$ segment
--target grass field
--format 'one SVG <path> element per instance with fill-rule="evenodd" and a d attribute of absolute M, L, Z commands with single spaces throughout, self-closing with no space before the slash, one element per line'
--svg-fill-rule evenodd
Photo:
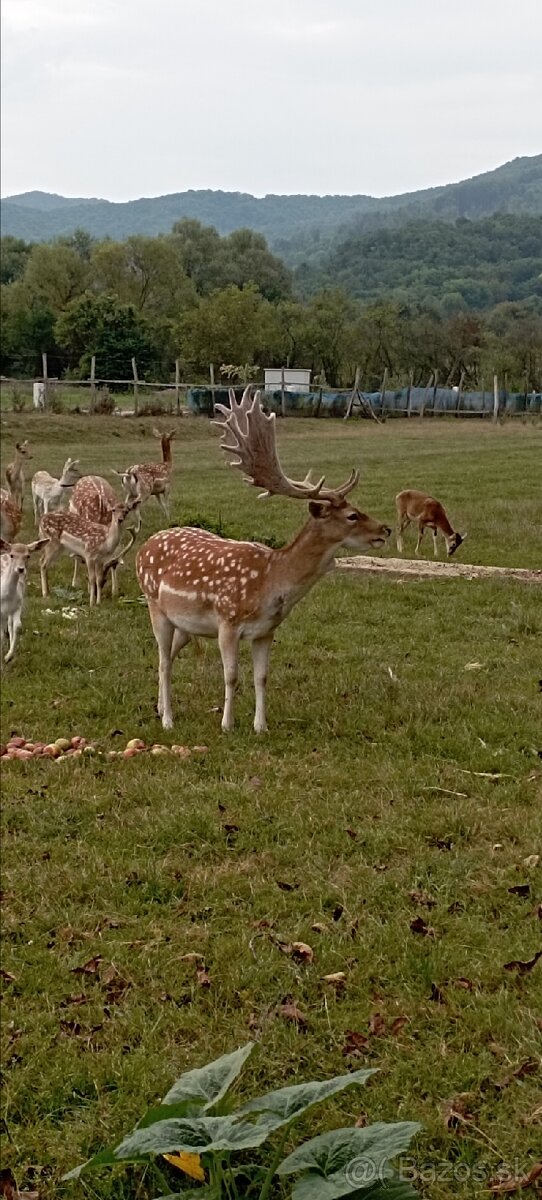
<path fill-rule="evenodd" d="M 160 1190 L 143 1170 L 91 1177 L 88 1183 L 60 1185 L 60 1174 L 124 1133 L 181 1072 L 255 1037 L 261 1044 L 249 1064 L 246 1086 L 262 1089 L 364 1066 L 380 1068 L 369 1085 L 328 1104 L 305 1122 L 307 1135 L 344 1121 L 414 1119 L 425 1127 L 414 1147 L 421 1196 L 429 1200 L 483 1196 L 502 1162 L 519 1175 L 533 1167 L 541 1143 L 540 1052 L 542 962 L 530 970 L 504 966 L 529 961 L 541 947 L 542 609 L 540 588 L 511 581 L 404 581 L 380 577 L 329 576 L 297 607 L 278 633 L 271 661 L 268 736 L 252 734 L 252 677 L 245 658 L 233 735 L 219 733 L 222 675 L 216 642 L 183 651 L 174 670 L 175 730 L 164 736 L 155 714 L 157 656 L 145 606 L 139 602 L 132 557 L 121 575 L 122 601 L 89 612 L 85 596 L 68 597 L 70 566 L 65 559 L 50 574 L 59 591 L 43 603 L 34 564 L 19 652 L 2 682 L 2 741 L 14 731 L 37 741 L 80 732 L 107 750 L 135 737 L 209 748 L 188 758 L 12 763 L 3 769 L 3 961 L 4 1019 L 2 1025 L 3 1161 L 42 1197 L 151 1200 Z M 285 467 L 296 475 L 313 465 L 337 482 L 356 464 L 362 473 L 356 502 L 372 515 L 391 523 L 397 490 L 420 485 L 443 499 L 455 526 L 470 533 L 458 556 L 465 562 L 539 568 L 542 564 L 542 427 L 520 425 L 492 428 L 466 422 L 323 423 L 292 420 L 278 426 Z M 301 524 L 304 506 L 288 500 L 261 501 L 221 459 L 217 435 L 203 420 L 184 419 L 177 428 L 172 523 L 208 522 L 235 536 L 283 541 Z M 58 471 L 69 452 L 91 473 L 154 457 L 151 421 L 8 414 L 3 418 L 3 467 L 17 438 L 30 438 L 34 468 Z M 313 965 L 298 965 L 276 943 L 306 941 L 314 950 Z M 291 996 L 306 1016 L 306 1029 L 273 1015 L 283 998 Z M 144 511 L 145 536 L 163 524 L 154 500 Z M 201 954 L 212 983 L 200 987 L 190 953 Z M 337 994 L 321 976 L 344 971 L 347 983 Z M 95 973 L 71 973 L 99 954 Z M 76 621 L 60 615 L 66 603 L 78 607 Z M 28 496 L 23 534 L 32 535 Z"/>

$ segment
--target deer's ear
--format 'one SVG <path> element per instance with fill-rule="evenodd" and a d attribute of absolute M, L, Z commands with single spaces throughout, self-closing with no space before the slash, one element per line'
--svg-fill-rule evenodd
<path fill-rule="evenodd" d="M 466 532 L 461 534 L 460 533 L 461 541 L 463 542 L 467 539 L 468 535 L 468 533 Z"/>
<path fill-rule="evenodd" d="M 11 548 L 11 544 L 4 539 L 0 537 L 0 550 L 2 553 L 6 552 L 10 552 Z"/>
<path fill-rule="evenodd" d="M 324 519 L 328 518 L 331 510 L 329 503 L 322 501 L 318 501 L 314 500 L 309 502 L 309 511 L 312 517 L 316 519 Z"/>
<path fill-rule="evenodd" d="M 28 549 L 31 554 L 41 549 L 49 542 L 49 538 L 45 537 L 28 544 Z"/>
<path fill-rule="evenodd" d="M 161 439 L 162 435 L 159 430 L 158 431 L 155 427 L 152 431 L 153 436 L 156 438 Z"/>

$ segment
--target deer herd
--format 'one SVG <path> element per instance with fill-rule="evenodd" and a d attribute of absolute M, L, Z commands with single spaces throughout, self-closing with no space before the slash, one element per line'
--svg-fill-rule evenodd
<path fill-rule="evenodd" d="M 171 677 L 173 662 L 180 651 L 192 638 L 217 637 L 223 666 L 225 692 L 222 730 L 232 730 L 240 641 L 251 642 L 255 696 L 254 730 L 266 731 L 266 685 L 270 652 L 277 627 L 320 577 L 332 568 L 336 553 L 342 546 L 363 554 L 385 546 L 392 532 L 389 526 L 360 511 L 348 500 L 360 477 L 355 469 L 338 487 L 325 487 L 325 476 L 313 482 L 310 471 L 301 482 L 289 478 L 281 467 L 276 444 L 276 418 L 263 410 L 259 393 L 248 387 L 239 402 L 231 389 L 229 407 L 216 404 L 224 452 L 235 455 L 231 464 L 242 469 L 246 481 L 262 490 L 262 496 L 280 495 L 308 502 L 308 519 L 290 543 L 279 550 L 258 543 L 226 539 L 198 528 L 174 527 L 152 534 L 136 554 L 136 575 L 148 607 L 159 656 L 158 712 L 165 729 L 173 728 Z M 126 494 L 121 501 L 109 482 L 99 475 L 81 475 L 78 460 L 67 458 L 59 479 L 40 469 L 30 481 L 38 538 L 28 544 L 16 542 L 23 515 L 26 462 L 32 458 L 27 440 L 16 445 L 15 457 L 5 470 L 8 489 L 0 492 L 1 608 L 1 640 L 9 638 L 5 662 L 12 660 L 21 624 L 30 556 L 39 551 L 42 595 L 48 596 L 48 571 L 62 552 L 74 558 L 74 586 L 80 561 L 85 562 L 91 606 L 100 605 L 105 582 L 111 573 L 112 596 L 117 594 L 117 571 L 141 528 L 141 507 L 154 495 L 168 519 L 172 469 L 171 443 L 176 433 L 153 431 L 161 443 L 162 462 L 136 464 L 119 473 Z M 417 554 L 426 528 L 433 532 L 434 554 L 438 554 L 437 533 L 442 532 L 448 556 L 456 551 L 466 536 L 454 531 L 440 502 L 423 492 L 408 490 L 397 494 L 397 549 L 403 551 L 402 534 L 411 521 L 418 527 Z M 121 545 L 124 530 L 128 540 Z"/>

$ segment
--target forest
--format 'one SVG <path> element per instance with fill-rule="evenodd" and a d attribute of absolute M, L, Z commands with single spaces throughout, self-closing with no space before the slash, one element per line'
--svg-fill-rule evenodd
<path fill-rule="evenodd" d="M 413 383 L 422 385 L 436 369 L 442 383 L 476 389 L 496 371 L 510 390 L 539 390 L 542 383 L 542 217 L 499 214 L 477 220 L 413 221 L 405 226 L 340 237 L 293 268 L 271 250 L 262 234 L 246 228 L 223 235 L 195 219 L 183 218 L 165 235 L 133 234 L 122 240 L 94 238 L 82 228 L 46 244 L 5 236 L 1 246 L 1 373 L 5 378 L 41 375 L 41 355 L 47 352 L 50 375 L 86 379 L 94 354 L 98 379 L 131 378 L 131 358 L 135 356 L 141 378 L 170 380 L 179 359 L 183 381 L 208 380 L 210 362 L 224 378 L 262 378 L 264 366 L 310 367 L 319 386 L 349 387 L 359 366 L 364 389 L 378 388 L 386 367 L 390 386 L 402 386 L 412 373 Z"/>

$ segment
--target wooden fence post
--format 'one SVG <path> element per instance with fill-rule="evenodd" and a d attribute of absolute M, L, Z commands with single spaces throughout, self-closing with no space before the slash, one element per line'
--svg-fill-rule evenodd
<path fill-rule="evenodd" d="M 387 379 L 388 372 L 388 368 L 385 366 L 384 370 L 380 392 L 380 399 L 381 413 L 384 414 L 385 404 L 385 398 Z"/>
<path fill-rule="evenodd" d="M 134 415 L 138 415 L 139 406 L 138 375 L 135 357 L 132 357 L 131 361 L 132 365 L 133 376 L 134 384 L 133 382 L 134 404 Z"/>
<path fill-rule="evenodd" d="M 48 410 L 49 401 L 48 374 L 47 353 L 43 351 L 42 356 L 43 387 L 43 406 L 44 410 Z"/>
<path fill-rule="evenodd" d="M 281 413 L 282 417 L 286 417 L 286 403 L 285 380 L 285 372 L 284 368 L 281 368 Z"/>
<path fill-rule="evenodd" d="M 176 412 L 179 417 L 180 413 L 180 360 L 176 358 L 175 363 L 175 386 L 176 408 Z"/>
<path fill-rule="evenodd" d="M 494 400 L 493 409 L 493 423 L 496 423 L 498 421 L 499 411 L 499 397 L 498 378 L 497 374 L 494 374 L 493 383 Z"/>
<path fill-rule="evenodd" d="M 409 381 L 407 393 L 407 417 L 410 418 L 411 416 L 411 395 L 413 384 L 414 372 L 411 370 L 409 374 Z"/>
<path fill-rule="evenodd" d="M 91 359 L 90 380 L 90 412 L 93 413 L 95 409 L 96 395 L 95 375 L 96 361 L 96 356 L 92 355 Z"/>

